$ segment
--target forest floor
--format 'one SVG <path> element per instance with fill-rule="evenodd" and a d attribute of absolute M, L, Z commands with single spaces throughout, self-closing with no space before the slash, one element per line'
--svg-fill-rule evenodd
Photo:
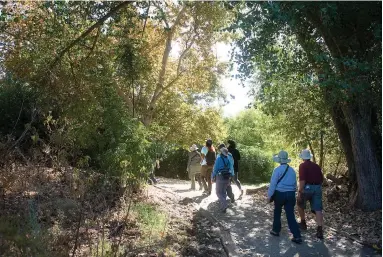
<path fill-rule="evenodd" d="M 1 185 L 7 189 L 0 192 L 0 256 L 14 257 L 35 256 L 57 257 L 66 256 L 95 256 L 99 257 L 138 256 L 142 257 L 147 256 L 211 256 L 215 257 L 226 256 L 219 234 L 218 224 L 214 224 L 190 202 L 184 202 L 181 195 L 148 185 L 138 192 L 115 192 L 113 186 L 109 185 L 104 186 L 97 182 L 99 174 L 91 172 L 87 173 L 70 168 L 57 169 L 32 166 L 18 166 L 14 165 L 8 169 L 0 171 Z M 87 186 L 85 181 L 94 181 Z"/>

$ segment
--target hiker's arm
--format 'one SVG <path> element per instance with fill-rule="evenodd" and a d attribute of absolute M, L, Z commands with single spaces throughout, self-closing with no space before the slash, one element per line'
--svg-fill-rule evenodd
<path fill-rule="evenodd" d="M 300 165 L 299 170 L 299 182 L 298 193 L 298 197 L 299 199 L 301 192 L 302 194 L 305 186 L 306 179 L 305 176 L 305 171 L 302 166 L 303 165 Z"/>
<path fill-rule="evenodd" d="M 201 158 L 201 162 L 204 160 L 205 156 L 206 153 L 207 155 L 207 151 L 205 150 L 207 150 L 204 146 L 201 150 L 201 156 L 200 154 Z"/>
<path fill-rule="evenodd" d="M 274 170 L 270 181 L 270 183 L 268 191 L 268 198 L 270 199 L 272 195 L 273 195 L 276 188 L 277 183 L 278 179 L 279 175 L 278 177 L 278 173 L 275 168 Z"/>
<path fill-rule="evenodd" d="M 232 177 L 234 177 L 234 159 L 232 158 L 229 159 L 230 165 L 230 172 Z"/>
<path fill-rule="evenodd" d="M 191 154 L 189 154 L 187 166 L 187 170 L 188 172 L 189 168 L 191 161 Z"/>
<path fill-rule="evenodd" d="M 219 161 L 216 161 L 213 167 L 212 176 L 211 174 L 211 178 L 212 182 L 213 180 L 216 175 L 218 168 L 217 166 L 218 162 Z"/>

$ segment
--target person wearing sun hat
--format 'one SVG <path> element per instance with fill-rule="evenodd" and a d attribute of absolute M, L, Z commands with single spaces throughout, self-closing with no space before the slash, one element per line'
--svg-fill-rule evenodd
<path fill-rule="evenodd" d="M 297 185 L 296 178 L 296 174 L 294 169 L 287 164 L 292 161 L 288 156 L 288 152 L 281 150 L 278 155 L 273 155 L 273 160 L 281 165 L 275 168 L 272 174 L 270 185 L 268 191 L 268 202 L 274 201 L 274 216 L 272 229 L 270 232 L 271 235 L 278 236 L 281 230 L 281 217 L 282 207 L 284 207 L 288 224 L 290 230 L 293 235 L 291 241 L 298 244 L 302 243 L 301 235 L 299 227 L 297 222 L 295 218 L 294 209 L 296 201 L 295 193 Z"/>
<path fill-rule="evenodd" d="M 232 204 L 233 203 L 235 202 L 235 197 L 233 193 L 231 184 L 231 180 L 230 179 L 226 190 L 227 195 L 230 199 Z M 234 177 L 231 177 L 232 180 L 234 180 L 235 174 L 235 161 L 234 157 L 230 152 L 229 148 L 227 148 L 228 152 L 227 155 L 230 160 L 233 164 L 234 172 Z M 219 145 L 218 148 L 219 151 L 224 148 L 226 148 L 226 145 L 223 143 Z"/>
<path fill-rule="evenodd" d="M 201 154 L 197 151 L 198 147 L 194 144 L 190 147 L 190 151 L 188 155 L 189 156 L 188 160 L 187 169 L 189 176 L 191 180 L 191 190 L 195 190 L 195 182 L 196 178 L 199 184 L 199 190 L 202 190 L 202 184 L 200 176 L 201 166 L 200 162 L 201 160 Z"/>
<path fill-rule="evenodd" d="M 230 180 L 234 175 L 234 160 L 226 147 L 224 147 L 224 144 L 221 144 L 219 149 L 220 153 L 217 157 L 213 169 L 211 176 L 211 181 L 215 181 L 216 185 L 216 193 L 220 203 L 221 208 L 220 209 L 221 212 L 225 213 L 228 206 L 226 201 L 227 193 L 227 189 L 230 184 Z M 233 202 L 234 197 L 231 192 L 230 198 Z"/>
<path fill-rule="evenodd" d="M 307 227 L 305 219 L 305 212 L 306 202 L 310 200 L 311 211 L 316 214 L 317 230 L 316 237 L 323 240 L 323 216 L 322 209 L 323 211 L 322 198 L 322 192 L 323 174 L 320 166 L 313 162 L 311 162 L 312 155 L 310 150 L 304 149 L 299 156 L 303 161 L 299 167 L 299 186 L 297 204 L 300 217 L 301 221 L 299 225 L 302 230 L 307 230 Z"/>

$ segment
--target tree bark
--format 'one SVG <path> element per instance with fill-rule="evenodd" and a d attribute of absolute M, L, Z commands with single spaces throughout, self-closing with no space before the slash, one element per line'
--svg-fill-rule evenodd
<path fill-rule="evenodd" d="M 118 11 L 124 7 L 130 4 L 131 3 L 127 1 L 119 4 L 108 12 L 108 13 L 101 18 L 84 32 L 74 40 L 66 47 L 61 51 L 60 52 L 52 62 L 49 67 L 51 71 L 55 66 L 61 59 L 64 55 L 67 52 L 74 46 L 83 39 L 95 29 L 101 26 L 107 19 L 113 15 Z"/>
<path fill-rule="evenodd" d="M 381 196 L 382 184 L 381 163 L 379 163 L 372 138 L 371 107 L 368 103 L 361 103 L 362 99 L 355 103 L 347 103 L 341 106 L 350 130 L 351 143 L 353 147 L 352 150 L 354 158 L 354 163 L 356 171 L 356 177 L 358 184 L 358 194 L 355 201 L 356 206 L 366 211 L 381 209 L 382 205 L 382 194 Z"/>
<path fill-rule="evenodd" d="M 146 113 L 142 119 L 143 124 L 148 127 L 152 121 L 153 115 L 156 104 L 164 89 L 165 77 L 166 70 L 170 53 L 172 48 L 172 42 L 175 31 L 181 20 L 186 10 L 186 6 L 185 4 L 177 15 L 176 19 L 172 27 L 170 28 L 165 16 L 163 19 L 166 26 L 165 31 L 166 29 L 166 36 L 165 47 L 162 58 L 161 69 L 159 73 L 158 80 L 156 87 L 148 107 Z"/>
<path fill-rule="evenodd" d="M 320 156 L 319 165 L 323 171 L 324 157 L 324 141 L 323 143 L 324 139 L 323 141 L 324 136 L 324 132 L 322 130 L 320 133 Z"/>
<path fill-rule="evenodd" d="M 357 193 L 357 188 L 356 173 L 353 154 L 351 142 L 351 138 L 349 130 L 347 126 L 343 112 L 341 110 L 339 103 L 335 103 L 332 107 L 330 111 L 331 116 L 335 127 L 338 133 L 338 136 L 340 140 L 344 154 L 345 154 L 348 170 L 348 175 L 349 183 L 348 192 L 350 196 L 350 199 L 357 199 L 353 196 Z M 356 204 L 353 202 L 349 202 L 353 205 Z"/>

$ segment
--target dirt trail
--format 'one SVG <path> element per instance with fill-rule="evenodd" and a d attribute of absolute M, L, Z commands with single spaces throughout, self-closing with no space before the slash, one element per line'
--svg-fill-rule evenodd
<path fill-rule="evenodd" d="M 313 226 L 303 235 L 304 243 L 301 245 L 296 245 L 291 242 L 289 238 L 291 236 L 287 227 L 287 222 L 284 217 L 282 221 L 282 231 L 280 237 L 274 237 L 268 234 L 272 223 L 272 207 L 263 200 L 253 196 L 244 195 L 242 199 L 239 199 L 229 208 L 226 214 L 218 213 L 217 197 L 213 194 L 208 197 L 201 196 L 201 191 L 193 191 L 189 190 L 190 185 L 188 181 L 161 178 L 160 183 L 156 186 L 176 194 L 186 202 L 190 202 L 195 208 L 204 210 L 217 221 L 221 227 L 221 232 L 226 231 L 230 238 L 225 237 L 225 244 L 229 246 L 230 256 L 303 256 L 365 256 L 382 256 L 375 253 L 372 249 L 368 248 L 330 231 L 325 231 L 325 241 L 320 241 L 315 238 L 315 231 Z M 239 195 L 239 191 L 235 185 L 232 190 L 238 199 Z"/>
<path fill-rule="evenodd" d="M 217 225 L 212 222 L 204 215 L 194 207 L 192 203 L 188 201 L 184 201 L 184 198 L 176 193 L 151 186 L 148 187 L 147 195 L 149 200 L 168 216 L 169 221 L 166 233 L 166 240 L 174 255 L 174 256 L 207 257 L 205 256 L 220 257 L 227 256 L 224 249 L 219 236 L 219 229 Z M 172 254 L 168 255 L 160 255 L 161 256 L 173 256 Z M 144 256 L 153 256 L 151 255 L 141 255 Z"/>

